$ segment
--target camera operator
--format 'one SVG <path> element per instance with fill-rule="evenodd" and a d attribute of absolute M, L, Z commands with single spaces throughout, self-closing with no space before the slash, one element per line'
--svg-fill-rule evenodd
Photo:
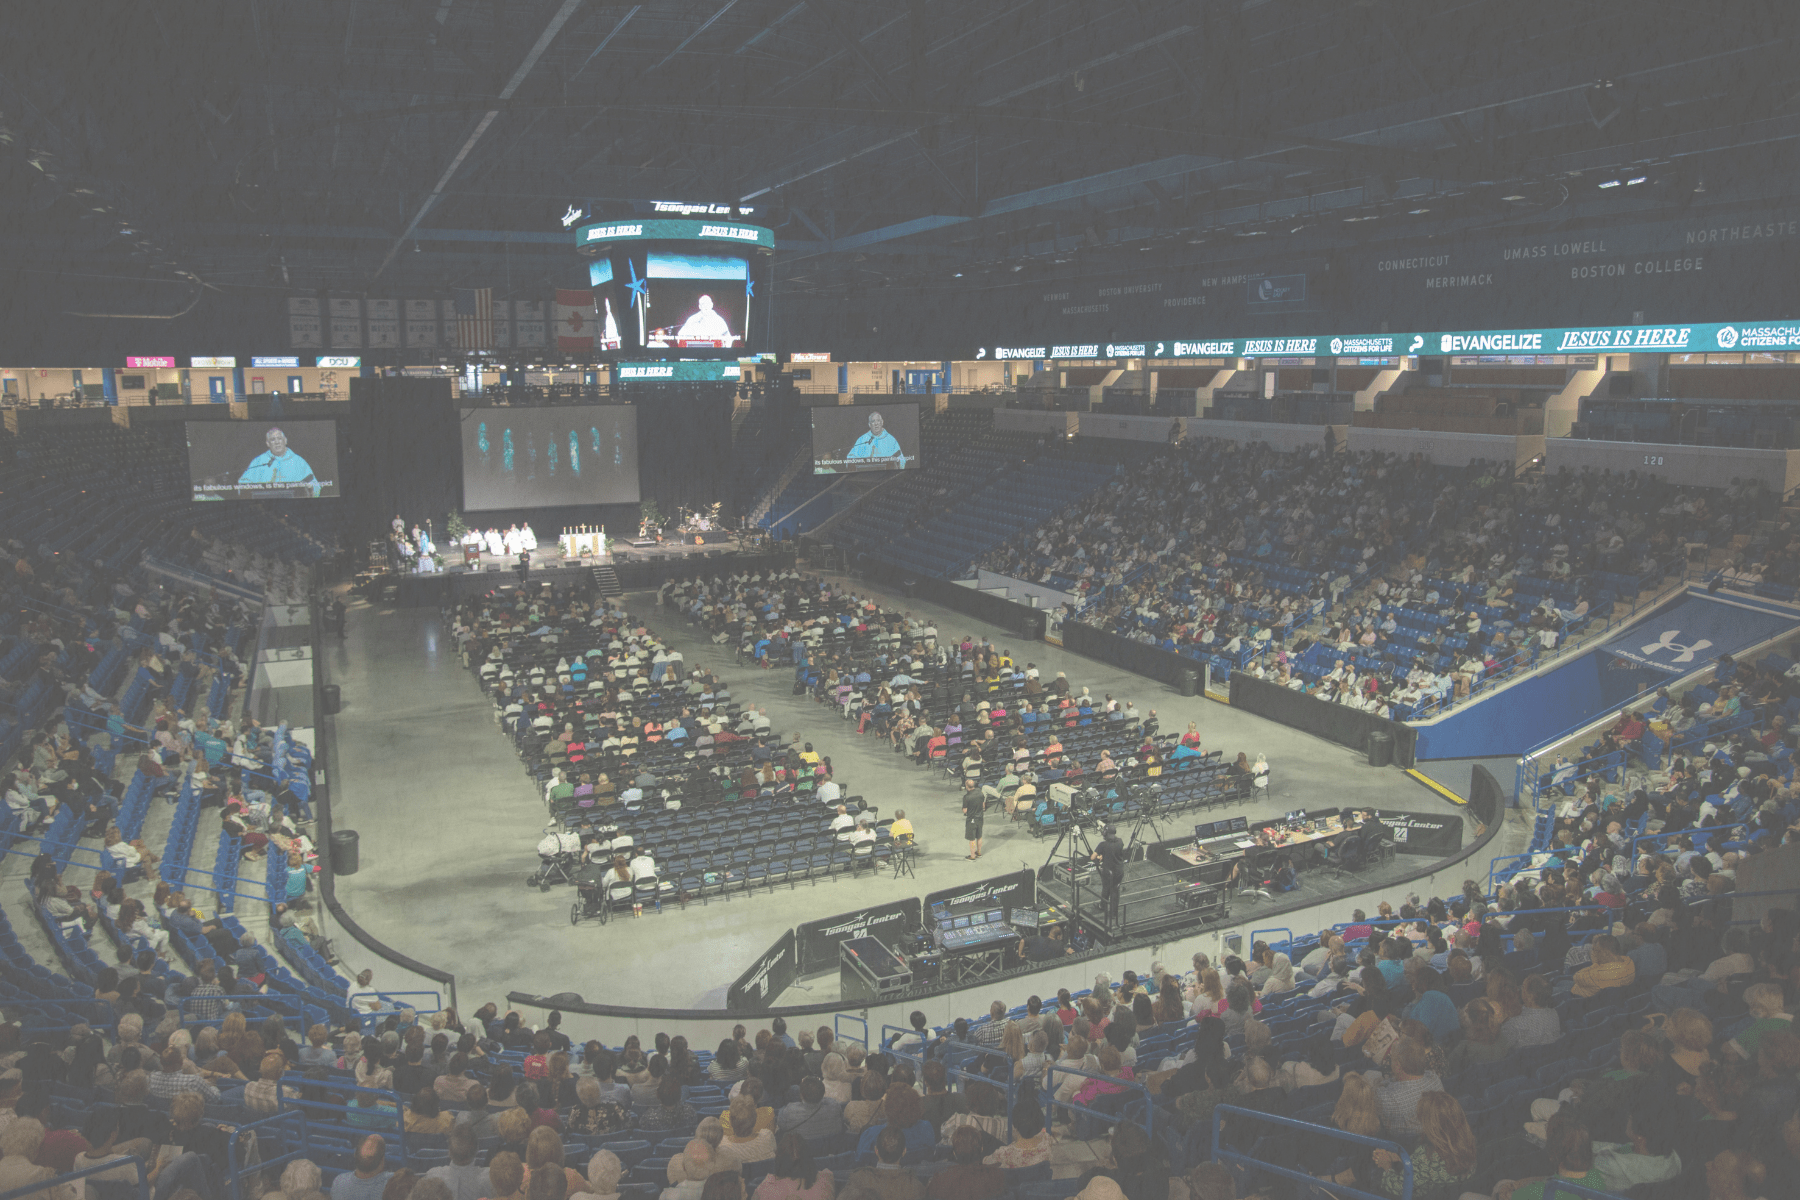
<path fill-rule="evenodd" d="M 1125 871 L 1125 847 L 1118 835 L 1116 827 L 1109 823 L 1102 827 L 1102 840 L 1090 857 L 1091 861 L 1098 863 L 1102 886 L 1102 899 L 1103 909 L 1109 921 L 1116 917 L 1120 899 L 1120 890 Z"/>

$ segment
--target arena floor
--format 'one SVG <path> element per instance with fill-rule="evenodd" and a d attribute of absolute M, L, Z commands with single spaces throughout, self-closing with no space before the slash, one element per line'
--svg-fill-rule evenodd
<path fill-rule="evenodd" d="M 923 843 L 915 879 L 893 879 L 887 873 L 778 888 L 611 922 L 569 925 L 570 888 L 527 888 L 546 811 L 471 674 L 463 669 L 435 609 L 394 609 L 353 601 L 345 640 L 329 639 L 321 651 L 326 680 L 342 687 L 342 713 L 334 719 L 336 750 L 327 756 L 335 825 L 360 832 L 360 871 L 336 883 L 347 912 L 374 936 L 421 961 L 454 970 L 464 1009 L 519 989 L 543 995 L 575 991 L 591 1002 L 678 1008 L 722 1008 L 726 987 L 781 931 L 799 922 L 1043 864 L 1051 844 L 990 816 L 985 854 L 968 862 L 956 789 L 894 755 L 884 741 L 860 736 L 833 711 L 792 693 L 791 673 L 746 667 L 684 623 L 658 614 L 652 593 L 626 595 L 625 604 L 683 652 L 690 667 L 709 667 L 730 680 L 736 700 L 765 707 L 778 729 L 799 735 L 833 760 L 838 780 L 885 812 L 905 808 Z M 1208 814 L 1264 816 L 1303 807 L 1379 805 L 1427 813 L 1453 807 L 1396 768 L 1370 768 L 1360 754 L 1204 698 L 1183 698 L 1167 687 L 1042 643 L 1013 648 L 1045 672 L 1157 711 L 1165 731 L 1197 721 L 1207 748 L 1267 755 L 1273 783 L 1261 803 Z M 1010 643 L 999 627 L 876 591 L 878 601 L 932 617 L 944 637 L 968 633 Z M 821 978 L 792 990 L 782 1003 L 834 999 L 836 978 Z M 1236 914 L 1246 928 L 1271 915 L 1266 901 Z M 1324 897 L 1305 887 L 1294 899 L 1316 904 Z"/>

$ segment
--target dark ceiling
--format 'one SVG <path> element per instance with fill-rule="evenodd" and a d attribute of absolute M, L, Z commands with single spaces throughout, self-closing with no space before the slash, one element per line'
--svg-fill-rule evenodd
<path fill-rule="evenodd" d="M 1793 196 L 1800 98 L 1794 38 L 1800 5 L 1785 2 L 1664 4 L 1643 0 L 1088 0 L 649 0 L 641 5 L 572 0 L 62 0 L 15 11 L 0 43 L 0 239 L 8 267 L 40 280 L 196 279 L 221 290 L 318 288 L 392 296 L 484 285 L 522 296 L 580 275 L 556 216 L 570 199 L 742 201 L 778 229 L 777 290 L 833 293 L 945 273 L 945 263 L 991 271 L 1054 258 L 1108 267 L 1160 246 L 1169 261 L 1229 256 L 1240 233 L 1267 232 L 1257 249 L 1316 253 L 1350 241 L 1518 222 L 1611 220 L 1687 207 L 1741 205 Z M 1645 186 L 1600 189 L 1605 179 L 1642 177 Z"/>

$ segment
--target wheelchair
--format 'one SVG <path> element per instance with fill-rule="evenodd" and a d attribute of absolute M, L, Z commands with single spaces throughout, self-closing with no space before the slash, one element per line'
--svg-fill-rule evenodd
<path fill-rule="evenodd" d="M 616 880 L 606 881 L 607 867 L 599 862 L 581 865 L 572 878 L 577 893 L 570 909 L 570 925 L 576 925 L 586 918 L 597 918 L 603 925 L 609 921 L 615 903 L 630 904 L 634 889 L 632 882 Z"/>

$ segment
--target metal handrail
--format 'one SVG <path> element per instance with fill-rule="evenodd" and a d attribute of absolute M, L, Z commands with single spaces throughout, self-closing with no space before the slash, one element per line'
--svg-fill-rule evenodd
<path fill-rule="evenodd" d="M 1542 1200 L 1554 1200 L 1557 1195 L 1566 1195 L 1584 1198 L 1584 1200 L 1626 1200 L 1617 1194 L 1588 1188 L 1573 1181 L 1552 1175 L 1545 1182 Z"/>
<path fill-rule="evenodd" d="M 1012 1112 L 1018 1096 L 1020 1081 L 1014 1077 L 1010 1056 L 1002 1054 L 1008 1068 L 1004 1081 L 999 1081 L 990 1076 L 945 1063 L 947 1078 L 962 1080 L 966 1086 L 969 1082 L 979 1082 L 1003 1088 L 1006 1097 L 1005 1108 L 1008 1138 L 1013 1135 Z M 884 1024 L 881 1029 L 884 1052 L 913 1063 L 921 1078 L 931 1042 L 927 1041 L 927 1052 L 913 1053 L 890 1044 L 889 1029 L 900 1035 L 917 1035 L 919 1031 Z M 987 1049 L 958 1042 L 953 1044 L 959 1049 Z"/>
<path fill-rule="evenodd" d="M 310 1136 L 305 1111 L 291 1110 L 258 1119 L 236 1127 L 228 1140 L 226 1168 L 231 1200 L 242 1200 L 241 1177 L 247 1173 L 265 1171 L 288 1161 L 304 1157 L 311 1158 Z M 254 1166 L 239 1162 L 238 1149 L 243 1134 L 274 1124 L 291 1125 L 297 1118 L 299 1125 L 299 1145 L 272 1158 L 262 1159 Z"/>
<path fill-rule="evenodd" d="M 1632 838 L 1631 847 L 1631 861 L 1635 869 L 1638 853 L 1639 842 L 1655 842 L 1703 833 L 1712 834 L 1746 827 L 1747 821 L 1735 821 L 1728 824 L 1690 828 L 1676 831 L 1637 835 Z"/>
<path fill-rule="evenodd" d="M 1211 1123 L 1211 1156 L 1213 1161 L 1240 1163 L 1257 1171 L 1273 1173 L 1289 1179 L 1318 1186 L 1318 1179 L 1307 1173 L 1263 1162 L 1244 1152 L 1222 1146 L 1220 1136 L 1224 1116 L 1266 1123 L 1314 1137 L 1320 1136 L 1397 1154 L 1401 1159 L 1403 1178 L 1400 1200 L 1411 1200 L 1413 1184 L 1412 1160 L 1407 1150 L 1396 1142 L 1367 1137 L 1327 1126 L 1318 1125 L 1231 1105 L 1219 1105 L 1214 1108 Z M 1359 1197 L 1365 1200 L 1392 1200 L 1388 1197 L 1333 1183 L 1329 1189 L 1333 1194 Z"/>
<path fill-rule="evenodd" d="M 1154 1142 L 1154 1122 L 1155 1102 L 1147 1087 L 1135 1079 L 1123 1079 L 1100 1072 L 1092 1072 L 1054 1062 L 1045 1071 L 1043 1088 L 1046 1108 L 1055 1107 L 1088 1114 L 1110 1124 L 1124 1123 L 1128 1119 L 1124 1113 L 1109 1113 L 1073 1101 L 1059 1101 L 1054 1098 L 1056 1087 L 1054 1080 L 1058 1073 L 1121 1085 L 1121 1090 L 1139 1093 L 1144 1101 L 1144 1130 Z"/>

